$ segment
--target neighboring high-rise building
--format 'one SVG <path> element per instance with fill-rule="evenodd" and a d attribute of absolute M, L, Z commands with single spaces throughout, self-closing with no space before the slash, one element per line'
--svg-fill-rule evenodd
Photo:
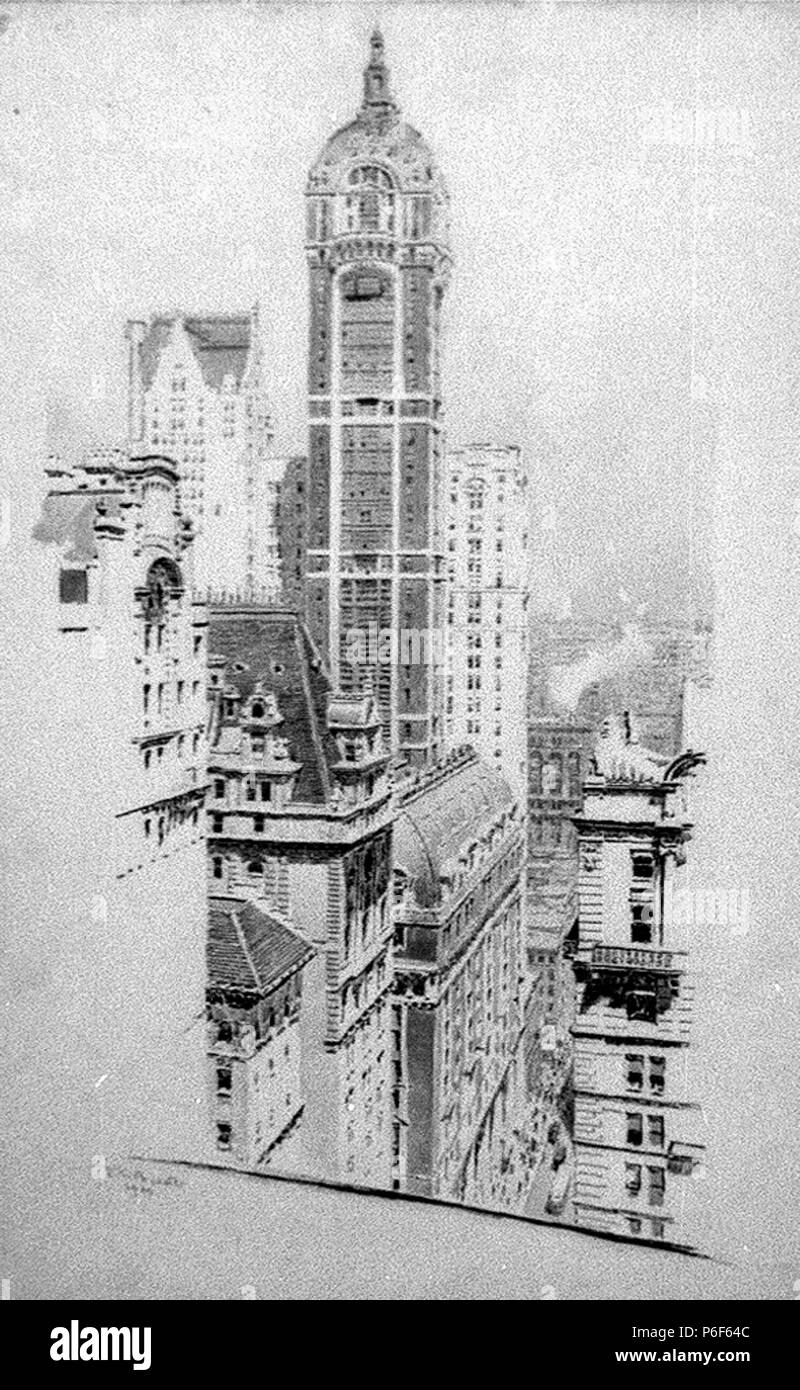
<path fill-rule="evenodd" d="M 411 1192 L 523 1211 L 537 1158 L 525 1041 L 532 982 L 527 965 L 523 924 L 524 826 L 514 794 L 502 778 L 467 749 L 456 750 L 436 768 L 416 774 L 401 790 L 395 832 L 395 992 L 400 1065 L 395 1128 L 395 1184 Z"/>
<path fill-rule="evenodd" d="M 300 1073 L 300 1020 L 303 968 L 313 956 L 313 949 L 267 906 L 244 898 L 210 896 L 207 962 L 209 1109 L 214 1118 L 217 1152 L 230 1154 L 236 1162 L 250 1166 L 266 1163 L 302 1116 L 303 1096 Z"/>
<path fill-rule="evenodd" d="M 527 792 L 526 720 L 528 696 L 529 515 L 530 505 L 528 481 L 519 448 L 484 444 L 449 451 L 446 458 L 445 509 L 447 524 L 446 678 L 445 722 L 449 747 L 471 744 L 509 783 L 524 807 Z"/>
<path fill-rule="evenodd" d="M 226 898 L 248 897 L 263 909 L 276 913 L 317 952 L 304 969 L 299 1014 L 300 1081 L 304 1110 L 299 1124 L 271 1151 L 272 1162 L 300 1171 L 389 1187 L 392 1174 L 392 1085 L 395 1063 L 390 1004 L 392 933 L 390 911 L 392 812 L 381 723 L 372 695 L 338 696 L 331 691 L 321 658 L 297 614 L 250 604 L 211 609 L 210 626 L 209 883 L 213 894 Z"/>
<path fill-rule="evenodd" d="M 585 782 L 584 805 L 579 817 L 580 889 L 579 934 L 576 957 L 577 997 L 575 1022 L 575 1165 L 573 1198 L 575 1219 L 581 1224 L 629 1236 L 692 1245 L 699 1191 L 691 1176 L 703 1154 L 701 1112 L 690 1092 L 687 1068 L 693 989 L 687 970 L 686 928 L 670 907 L 681 892 L 681 870 L 690 833 L 687 811 L 689 784 L 702 757 L 690 752 L 669 760 L 639 746 L 628 718 L 607 720 L 595 747 L 594 766 Z"/>
<path fill-rule="evenodd" d="M 51 488 L 34 532 L 36 563 L 31 567 L 30 646 L 37 713 L 37 739 L 30 749 L 29 811 L 40 828 L 31 834 L 25 878 L 38 923 L 58 942 L 58 1004 L 44 1031 L 52 1057 L 53 1083 L 78 1060 L 88 1083 L 75 1129 L 86 1148 L 86 1173 L 112 1155 L 142 1154 L 206 1159 L 213 1150 L 205 1099 L 205 901 L 206 608 L 192 598 L 192 527 L 180 510 L 177 468 L 163 456 L 124 461 L 112 450 L 70 470 L 50 469 Z"/>
<path fill-rule="evenodd" d="M 447 191 L 428 147 L 415 129 L 403 121 L 391 92 L 380 33 L 373 33 L 362 104 L 355 119 L 332 135 L 313 166 L 307 182 L 307 256 L 309 268 L 310 330 L 308 365 L 310 478 L 307 599 L 310 627 L 319 648 L 328 655 L 334 689 L 373 689 L 390 746 L 415 767 L 434 762 L 444 749 L 442 661 L 434 643 L 442 628 L 444 578 L 440 513 L 442 473 L 442 413 L 439 363 L 442 302 L 449 270 Z M 365 640 L 371 628 L 381 640 Z"/>
<path fill-rule="evenodd" d="M 258 309 L 246 313 L 227 315 L 156 314 L 148 322 L 130 321 L 125 332 L 129 343 L 129 447 L 139 454 L 163 451 L 180 464 L 181 500 L 196 529 L 195 582 L 204 593 L 267 599 L 278 593 L 280 578 L 276 520 L 277 488 L 283 463 L 272 456 L 272 429 L 259 334 Z"/>
<path fill-rule="evenodd" d="M 281 583 L 279 602 L 281 607 L 291 609 L 304 616 L 306 612 L 306 581 L 309 521 L 309 478 L 308 461 L 305 456 L 290 456 L 283 464 L 277 492 L 277 525 L 279 564 Z"/>

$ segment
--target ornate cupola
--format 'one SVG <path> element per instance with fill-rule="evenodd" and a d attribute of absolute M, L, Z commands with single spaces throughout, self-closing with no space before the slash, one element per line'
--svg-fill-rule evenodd
<path fill-rule="evenodd" d="M 370 59 L 364 70 L 363 83 L 364 92 L 362 110 L 365 115 L 382 116 L 399 113 L 399 107 L 390 91 L 390 72 L 384 60 L 384 39 L 379 29 L 375 27 L 370 40 Z"/>

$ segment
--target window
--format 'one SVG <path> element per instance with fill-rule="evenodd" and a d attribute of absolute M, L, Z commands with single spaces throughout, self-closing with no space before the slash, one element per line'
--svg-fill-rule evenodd
<path fill-rule="evenodd" d="M 264 719 L 265 707 L 263 702 L 257 701 L 252 703 L 252 717 L 255 719 Z"/>
<path fill-rule="evenodd" d="M 664 1203 L 665 1189 L 665 1172 L 664 1168 L 658 1167 L 648 1167 L 649 1188 L 648 1197 L 650 1206 L 662 1206 Z"/>
<path fill-rule="evenodd" d="M 265 818 L 261 815 L 256 815 L 254 818 L 254 833 L 259 834 L 264 832 L 265 826 Z"/>
<path fill-rule="evenodd" d="M 212 818 L 212 833 L 217 834 L 222 833 L 224 822 L 222 815 L 215 814 Z"/>
<path fill-rule="evenodd" d="M 665 1086 L 665 1058 L 654 1056 L 650 1058 L 650 1087 L 653 1092 L 657 1094 L 663 1094 Z"/>
<path fill-rule="evenodd" d="M 645 990 L 639 989 L 630 991 L 627 996 L 626 1003 L 627 1017 L 631 1020 L 653 1023 L 657 1021 L 656 997 L 655 990 Z"/>
<path fill-rule="evenodd" d="M 651 1226 L 652 1234 L 655 1239 L 663 1239 L 665 1234 L 666 1224 L 663 1220 L 655 1219 L 651 1219 Z"/>
<path fill-rule="evenodd" d="M 627 1222 L 629 1231 L 633 1234 L 641 1234 L 642 1223 L 641 1218 L 637 1217 L 628 1217 Z"/>
<path fill-rule="evenodd" d="M 652 940 L 652 920 L 653 916 L 651 904 L 646 901 L 631 901 L 631 941 L 635 944 L 649 944 Z"/>
<path fill-rule="evenodd" d="M 262 860 L 254 860 L 247 864 L 247 872 L 250 876 L 257 877 L 263 875 L 264 871 L 264 865 Z"/>
<path fill-rule="evenodd" d="M 651 880 L 653 873 L 653 861 L 651 855 L 647 854 L 634 852 L 632 857 L 633 859 L 633 875 L 634 879 L 647 880 Z"/>
<path fill-rule="evenodd" d="M 229 1150 L 231 1141 L 231 1127 L 230 1123 L 220 1122 L 217 1126 L 217 1147 L 222 1150 Z"/>
<path fill-rule="evenodd" d="M 626 1141 L 629 1146 L 641 1146 L 643 1138 L 643 1116 L 639 1113 L 630 1113 L 626 1114 L 627 1136 Z"/>
<path fill-rule="evenodd" d="M 217 1084 L 217 1094 L 222 1097 L 229 1097 L 232 1089 L 232 1066 L 229 1064 L 218 1065 L 216 1074 Z"/>
<path fill-rule="evenodd" d="M 230 1043 L 233 1038 L 233 1030 L 230 1021 L 223 1020 L 218 1023 L 217 1034 L 217 1041 L 221 1043 Z"/>
<path fill-rule="evenodd" d="M 647 1119 L 649 1148 L 663 1148 L 665 1140 L 665 1132 L 664 1117 L 659 1115 L 649 1115 Z"/>
<path fill-rule="evenodd" d="M 59 599 L 62 604 L 75 603 L 84 604 L 88 602 L 88 575 L 85 569 L 61 569 L 59 577 Z"/>
<path fill-rule="evenodd" d="M 643 1090 L 644 1080 L 644 1059 L 643 1055 L 633 1054 L 628 1054 L 625 1059 L 627 1071 L 626 1082 L 628 1089 L 639 1091 Z"/>
<path fill-rule="evenodd" d="M 225 795 L 225 779 L 216 779 L 214 783 L 214 794 L 217 799 L 223 799 Z"/>
<path fill-rule="evenodd" d="M 638 1195 L 641 1190 L 641 1176 L 642 1172 L 641 1165 L 637 1164 L 625 1163 L 625 1184 L 627 1192 L 633 1195 Z"/>
<path fill-rule="evenodd" d="M 212 858 L 212 874 L 215 879 L 223 879 L 223 859 L 219 855 Z"/>
<path fill-rule="evenodd" d="M 261 780 L 260 785 L 260 790 L 261 800 L 266 802 L 271 800 L 272 792 L 272 785 L 270 782 Z"/>

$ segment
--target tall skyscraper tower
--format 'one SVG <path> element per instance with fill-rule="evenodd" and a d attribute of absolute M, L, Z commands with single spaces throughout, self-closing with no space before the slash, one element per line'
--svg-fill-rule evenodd
<path fill-rule="evenodd" d="M 442 420 L 439 363 L 441 308 L 449 270 L 447 192 L 429 149 L 417 131 L 403 121 L 391 92 L 381 34 L 373 32 L 361 107 L 355 119 L 332 135 L 310 171 L 307 188 L 307 250 L 310 300 L 309 381 L 309 494 L 308 613 L 313 636 L 329 658 L 333 685 L 345 691 L 373 690 L 391 747 L 416 767 L 434 761 L 444 748 L 442 642 L 444 572 L 440 526 Z"/>

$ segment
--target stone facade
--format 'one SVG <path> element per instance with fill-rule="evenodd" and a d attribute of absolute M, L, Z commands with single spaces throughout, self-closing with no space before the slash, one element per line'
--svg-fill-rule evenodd
<path fill-rule="evenodd" d="M 580 837 L 579 935 L 575 963 L 577 986 L 575 1036 L 575 1137 L 574 1213 L 578 1223 L 636 1238 L 692 1245 L 699 1192 L 693 1177 L 702 1159 L 702 1118 L 687 1081 L 693 992 L 685 930 L 663 909 L 680 887 L 689 829 L 688 788 L 702 757 L 691 753 L 671 759 L 650 753 L 633 740 L 623 721 L 607 721 L 601 732 L 577 823 Z"/>
<path fill-rule="evenodd" d="M 218 1154 L 228 1155 L 236 1162 L 252 1168 L 267 1162 L 301 1118 L 304 1104 L 300 1068 L 300 1020 L 303 968 L 313 956 L 313 949 L 271 910 L 245 899 L 210 896 L 208 951 L 208 1092 Z"/>
<path fill-rule="evenodd" d="M 395 1183 L 409 1192 L 523 1210 L 535 1157 L 535 1136 L 530 1130 L 531 1101 L 526 1054 L 526 1026 L 533 984 L 527 965 L 523 926 L 524 833 L 519 808 L 508 785 L 467 749 L 455 752 L 437 768 L 421 775 L 401 791 L 395 833 L 395 1002 L 402 1082 L 396 1097 Z"/>
<path fill-rule="evenodd" d="M 299 1029 L 303 1118 L 289 1137 L 271 1150 L 270 1161 L 295 1170 L 386 1186 L 391 1182 L 391 1096 L 394 1056 L 390 1003 L 392 968 L 390 885 L 392 858 L 392 816 L 387 771 L 388 756 L 374 699 L 369 695 L 335 696 L 309 633 L 295 613 L 251 605 L 211 609 L 210 718 L 209 883 L 214 894 L 244 896 L 278 913 L 314 948 L 314 957 L 304 969 Z"/>
<path fill-rule="evenodd" d="M 93 455 L 82 467 L 50 470 L 50 489 L 34 534 L 43 656 L 37 664 L 37 696 L 42 713 L 38 746 L 46 766 L 31 765 L 31 788 L 47 788 L 48 806 L 40 812 L 49 836 L 36 855 L 43 922 L 50 902 L 59 904 L 59 952 L 66 969 L 58 1019 L 51 1029 L 52 1045 L 72 1057 L 76 1037 L 87 1038 L 81 1064 L 98 1085 L 80 1118 L 81 1132 L 90 1154 L 148 1153 L 189 1158 L 209 1157 L 210 1139 L 203 1098 L 206 905 L 203 880 L 206 743 L 205 722 L 206 608 L 192 598 L 192 526 L 180 511 L 177 468 L 167 459 Z"/>

